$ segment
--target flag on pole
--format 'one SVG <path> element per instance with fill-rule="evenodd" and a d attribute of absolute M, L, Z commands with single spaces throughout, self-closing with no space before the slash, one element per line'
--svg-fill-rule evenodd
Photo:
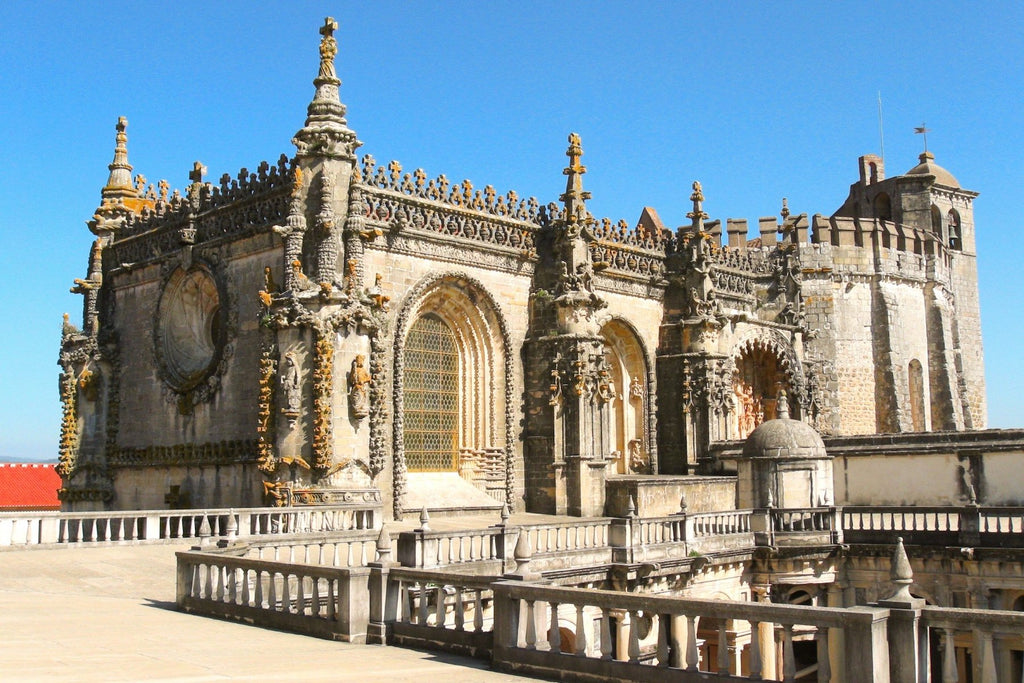
<path fill-rule="evenodd" d="M 923 137 L 924 147 L 924 151 L 926 154 L 928 150 L 927 145 L 927 133 L 932 131 L 928 130 L 923 122 L 922 126 L 914 128 L 914 134 L 921 134 Z"/>

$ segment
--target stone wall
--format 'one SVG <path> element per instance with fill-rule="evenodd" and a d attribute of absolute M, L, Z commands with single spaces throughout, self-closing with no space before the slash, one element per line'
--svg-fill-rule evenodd
<path fill-rule="evenodd" d="M 834 458 L 836 505 L 887 505 L 958 506 L 975 502 L 981 505 L 1024 506 L 1024 475 L 1018 466 L 1024 451 L 1024 433 L 1020 430 L 987 430 L 972 432 L 949 432 L 867 437 L 844 437 L 826 440 L 826 449 Z"/>

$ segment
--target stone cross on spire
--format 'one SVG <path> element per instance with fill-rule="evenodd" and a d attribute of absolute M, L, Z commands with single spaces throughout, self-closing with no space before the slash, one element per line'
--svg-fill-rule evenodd
<path fill-rule="evenodd" d="M 200 161 L 194 161 L 193 168 L 188 177 L 194 183 L 202 183 L 204 175 L 207 169 Z"/>
<path fill-rule="evenodd" d="M 565 209 L 565 218 L 567 225 L 586 221 L 590 217 L 585 206 L 585 200 L 592 198 L 590 193 L 582 189 L 582 175 L 586 173 L 586 167 L 581 164 L 580 160 L 583 153 L 580 136 L 576 133 L 571 133 L 568 138 L 569 146 L 565 155 L 570 158 L 569 165 L 562 171 L 567 177 L 566 191 L 560 197 Z"/>
<path fill-rule="evenodd" d="M 704 231 L 704 220 L 708 218 L 708 214 L 702 210 L 702 203 L 704 200 L 701 183 L 695 180 L 692 185 L 693 191 L 689 199 L 693 202 L 693 210 L 687 213 L 687 217 L 691 219 L 693 228 L 700 232 Z"/>
<path fill-rule="evenodd" d="M 334 64 L 334 59 L 337 53 L 337 43 L 333 34 L 338 28 L 338 23 L 331 17 L 326 17 L 323 25 L 319 31 L 323 37 L 320 44 L 320 67 L 318 75 L 314 83 L 319 86 L 321 82 L 339 85 L 340 81 L 337 76 Z"/>

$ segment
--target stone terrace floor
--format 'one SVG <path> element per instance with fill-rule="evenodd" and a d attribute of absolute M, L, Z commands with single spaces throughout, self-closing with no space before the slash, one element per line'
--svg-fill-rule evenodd
<path fill-rule="evenodd" d="M 441 680 L 448 682 L 529 680 L 492 671 L 482 661 L 440 653 L 422 652 L 402 648 L 346 644 L 175 612 L 175 551 L 189 548 L 183 544 L 5 551 L 0 553 L 0 675 L 3 681 L 207 681 L 230 680 L 265 681 L 372 681 Z M 431 519 L 435 530 L 488 526 L 498 519 Z M 512 522 L 554 521 L 550 517 L 517 514 Z M 414 521 L 394 525 L 394 530 L 416 527 Z"/>

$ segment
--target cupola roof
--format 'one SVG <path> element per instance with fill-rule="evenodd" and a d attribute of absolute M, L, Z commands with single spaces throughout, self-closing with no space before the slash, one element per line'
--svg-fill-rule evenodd
<path fill-rule="evenodd" d="M 812 427 L 801 421 L 785 418 L 780 418 L 766 421 L 753 430 L 746 440 L 743 449 L 743 456 L 749 458 L 800 459 L 823 459 L 828 457 L 822 438 Z"/>
<path fill-rule="evenodd" d="M 931 152 L 925 151 L 919 155 L 919 164 L 908 171 L 905 175 L 930 175 L 935 176 L 937 183 L 945 186 L 959 188 L 960 185 L 956 178 L 947 170 L 935 163 L 935 157 Z"/>

